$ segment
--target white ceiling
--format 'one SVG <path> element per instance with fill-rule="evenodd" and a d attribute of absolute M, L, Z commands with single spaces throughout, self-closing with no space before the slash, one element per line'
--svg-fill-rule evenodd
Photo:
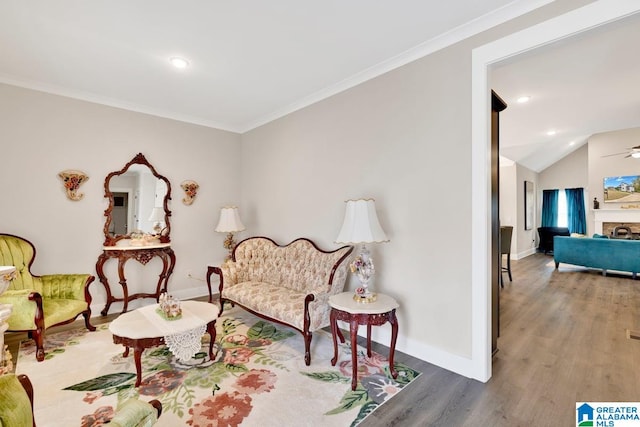
<path fill-rule="evenodd" d="M 547 3 L 552 0 L 458 0 L 449 3 L 435 0 L 399 0 L 392 2 L 326 0 L 313 2 L 296 0 L 182 0 L 60 0 L 0 1 L 0 82 L 237 132 L 244 132 Z M 510 104 L 501 117 L 503 154 L 537 172 L 571 151 L 563 147 L 570 140 L 579 145 L 591 134 L 612 129 L 638 126 L 638 83 L 638 55 L 630 54 L 640 40 L 637 21 L 634 28 L 617 29 L 623 40 L 605 41 L 602 32 L 584 37 L 585 46 L 570 46 L 568 41 L 496 67 L 492 74 L 493 88 Z M 167 62 L 170 56 L 183 56 L 191 62 L 187 70 L 176 70 Z M 527 106 L 518 105 L 512 100 L 525 92 L 533 97 Z M 552 126 L 559 133 L 551 140 L 543 133 Z"/>
<path fill-rule="evenodd" d="M 245 131 L 423 55 L 436 48 L 482 30 L 546 3 L 551 0 L 458 0 L 450 4 L 437 0 L 398 0 L 394 1 L 346 0 L 305 1 L 297 0 L 89 0 L 3 0 L 0 4 L 0 81 L 7 83 L 237 132 Z M 175 55 L 187 58 L 192 64 L 187 70 L 179 71 L 169 65 L 168 58 Z"/>
<path fill-rule="evenodd" d="M 503 64 L 498 64 L 491 72 L 492 88 L 509 105 L 500 116 L 501 155 L 539 172 L 584 144 L 592 134 L 640 126 L 640 56 L 637 51 L 640 44 L 640 14 L 627 18 L 516 57 Z M 532 96 L 527 104 L 518 104 L 515 99 L 524 95 Z M 548 130 L 555 130 L 556 134 L 552 136 L 547 135 Z"/>

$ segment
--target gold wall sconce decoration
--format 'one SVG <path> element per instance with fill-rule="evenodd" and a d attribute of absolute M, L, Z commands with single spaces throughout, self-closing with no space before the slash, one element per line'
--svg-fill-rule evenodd
<path fill-rule="evenodd" d="M 185 196 L 181 201 L 186 205 L 191 205 L 197 196 L 197 192 L 199 188 L 199 184 L 192 180 L 186 180 L 181 183 L 181 188 L 185 191 Z"/>
<path fill-rule="evenodd" d="M 84 193 L 80 193 L 78 192 L 80 185 L 87 181 L 90 178 L 84 172 L 77 170 L 64 170 L 57 175 L 63 180 L 63 183 L 67 196 L 70 200 L 77 201 L 81 200 L 84 196 Z"/>

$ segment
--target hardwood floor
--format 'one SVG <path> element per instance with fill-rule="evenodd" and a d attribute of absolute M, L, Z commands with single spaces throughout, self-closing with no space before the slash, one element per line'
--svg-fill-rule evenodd
<path fill-rule="evenodd" d="M 634 362 L 640 359 L 640 341 L 627 338 L 627 330 L 640 331 L 640 280 L 633 280 L 628 276 L 603 276 L 598 272 L 565 265 L 555 272 L 552 257 L 538 254 L 512 261 L 513 283 L 505 275 L 505 288 L 501 290 L 501 335 L 493 365 L 493 376 L 489 382 L 483 383 L 458 375 L 397 351 L 395 359 L 424 373 L 390 402 L 383 405 L 362 423 L 361 427 L 382 426 L 566 426 L 575 425 L 575 403 L 585 401 L 640 401 L 640 367 Z M 19 341 L 24 338 L 25 334 L 7 334 L 6 340 L 15 358 Z M 386 355 L 387 347 L 374 343 L 374 350 Z M 102 318 L 95 318 L 94 323 L 100 323 Z M 114 314 L 103 320 L 112 320 Z"/>
<path fill-rule="evenodd" d="M 409 357 L 399 355 L 397 359 L 423 372 L 422 376 L 388 404 L 381 407 L 362 423 L 362 427 L 386 425 L 455 426 L 575 426 L 575 404 L 579 401 L 640 401 L 640 367 L 635 362 L 640 359 L 640 341 L 627 338 L 627 329 L 640 330 L 640 282 L 625 275 L 604 277 L 598 272 L 561 264 L 559 271 L 555 271 L 552 256 L 537 254 L 519 260 L 512 260 L 513 283 L 505 277 L 505 288 L 501 290 L 501 335 L 498 341 L 499 350 L 494 358 L 492 379 L 485 384 L 463 377 Z"/>

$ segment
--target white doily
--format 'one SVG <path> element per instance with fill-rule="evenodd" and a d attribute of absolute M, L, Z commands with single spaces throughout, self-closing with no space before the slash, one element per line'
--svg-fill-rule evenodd
<path fill-rule="evenodd" d="M 191 359 L 201 348 L 201 338 L 205 332 L 206 326 L 205 324 L 194 329 L 181 333 L 164 336 L 165 343 L 173 354 L 182 362 L 185 362 Z"/>

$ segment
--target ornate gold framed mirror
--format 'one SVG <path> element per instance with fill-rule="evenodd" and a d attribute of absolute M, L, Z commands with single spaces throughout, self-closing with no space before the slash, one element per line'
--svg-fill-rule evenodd
<path fill-rule="evenodd" d="M 139 153 L 120 170 L 109 173 L 104 181 L 105 198 L 109 199 L 109 204 L 103 215 L 107 218 L 103 229 L 105 238 L 104 246 L 115 246 L 117 242 L 123 239 L 130 239 L 134 236 L 145 235 L 154 236 L 162 243 L 170 243 L 170 220 L 171 212 L 168 207 L 168 203 L 171 198 L 171 186 L 169 180 L 157 172 L 154 166 L 150 164 L 142 153 Z"/>

